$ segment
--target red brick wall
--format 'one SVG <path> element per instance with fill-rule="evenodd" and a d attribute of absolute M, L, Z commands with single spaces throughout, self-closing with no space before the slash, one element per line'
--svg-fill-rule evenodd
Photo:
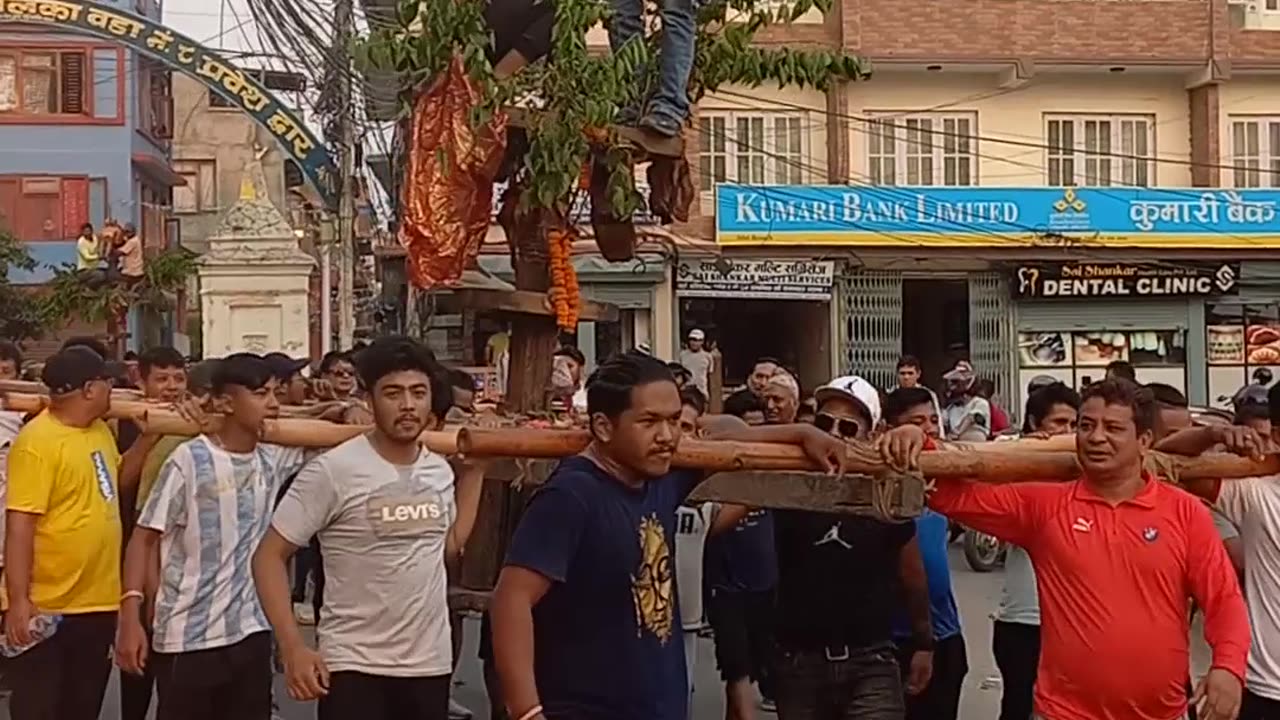
<path fill-rule="evenodd" d="M 1005 61 L 1016 59 L 1053 63 L 1201 63 L 1213 57 L 1242 66 L 1280 67 L 1280 33 L 1272 31 L 1247 31 L 1233 28 L 1226 0 L 909 0 L 844 0 L 840 21 L 844 46 L 871 58 L 931 61 Z"/>

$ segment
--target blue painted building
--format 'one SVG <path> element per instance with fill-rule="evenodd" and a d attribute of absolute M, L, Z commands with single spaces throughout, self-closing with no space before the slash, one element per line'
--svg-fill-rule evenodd
<path fill-rule="evenodd" d="M 89 222 L 99 229 L 107 218 L 135 225 L 151 253 L 179 241 L 169 234 L 170 187 L 183 181 L 170 167 L 169 146 L 173 129 L 170 69 L 117 44 L 82 35 L 55 32 L 38 26 L 0 23 L 0 224 L 26 242 L 40 269 L 14 277 L 18 282 L 39 283 L 51 277 L 48 266 L 75 263 L 74 241 L 82 223 Z M 105 0 L 120 9 L 158 19 L 161 11 L 157 0 Z M 128 347 L 138 347 L 138 318 L 130 317 Z"/>

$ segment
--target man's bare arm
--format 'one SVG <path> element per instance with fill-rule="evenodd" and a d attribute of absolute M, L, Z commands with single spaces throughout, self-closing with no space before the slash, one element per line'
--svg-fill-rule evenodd
<path fill-rule="evenodd" d="M 305 641 L 294 617 L 288 578 L 287 561 L 300 549 L 286 540 L 272 527 L 267 532 L 253 556 L 252 567 L 254 582 L 264 611 L 282 648 L 290 648 L 303 645 Z"/>
<path fill-rule="evenodd" d="M 532 709 L 540 705 L 534 666 L 534 629 L 532 610 L 551 587 L 551 580 L 536 572 L 517 566 L 507 566 L 502 571 L 493 595 L 490 608 L 495 662 L 501 683 L 502 693 L 509 715 L 514 718 L 522 717 Z"/>
<path fill-rule="evenodd" d="M 127 451 L 122 455 L 118 471 L 118 491 L 121 496 L 132 499 L 136 497 L 136 493 L 147 456 L 159 441 L 160 434 L 140 434 Z"/>
<path fill-rule="evenodd" d="M 10 604 L 17 599 L 29 600 L 30 585 L 36 524 L 40 516 L 35 514 L 10 510 L 6 515 L 5 545 L 4 550 L 5 584 Z"/>
<path fill-rule="evenodd" d="M 454 462 L 456 479 L 455 490 L 457 515 L 447 537 L 446 546 L 446 562 L 455 564 L 460 561 L 467 543 L 475 525 L 485 474 L 488 468 L 488 463 L 480 459 L 471 459 Z"/>

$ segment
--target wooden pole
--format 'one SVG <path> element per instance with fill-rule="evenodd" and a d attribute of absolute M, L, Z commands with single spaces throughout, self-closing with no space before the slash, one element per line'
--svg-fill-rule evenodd
<path fill-rule="evenodd" d="M 1073 444 L 1063 439 L 1028 439 L 997 443 L 984 443 L 923 452 L 918 467 L 925 477 L 958 477 L 998 483 L 1034 480 L 1067 480 L 1080 475 Z M 580 452 L 590 441 L 586 430 L 537 429 L 524 427 L 504 428 L 448 427 L 440 431 L 425 431 L 420 438 L 428 449 L 442 455 L 537 458 L 559 458 Z M 810 461 L 801 447 L 786 444 L 684 439 L 673 457 L 672 466 L 710 471 L 753 470 L 803 471 L 822 470 Z M 1167 457 L 1167 464 L 1177 479 L 1236 478 L 1280 474 L 1280 454 L 1258 461 L 1221 452 L 1192 457 Z M 285 418 L 266 421 L 263 440 L 284 445 L 314 448 L 329 448 L 369 430 L 368 426 L 341 425 L 321 420 Z M 141 401 L 114 401 L 107 417 L 133 420 L 147 434 L 196 435 L 202 430 L 170 410 Z M 848 470 L 855 473 L 873 474 L 887 470 L 874 443 L 848 442 Z M 4 408 L 25 412 L 39 412 L 48 401 L 43 396 L 6 392 Z M 222 419 L 214 415 L 205 431 L 213 431 Z"/>

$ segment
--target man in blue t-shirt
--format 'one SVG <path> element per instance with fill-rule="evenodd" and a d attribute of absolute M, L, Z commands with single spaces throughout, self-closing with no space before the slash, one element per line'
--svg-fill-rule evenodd
<path fill-rule="evenodd" d="M 768 671 L 773 661 L 774 647 L 772 636 L 774 593 L 778 578 L 773 512 L 766 509 L 752 509 L 733 529 L 708 540 L 704 553 L 704 583 L 708 592 L 706 607 L 707 619 L 713 630 L 717 665 L 725 686 L 725 719 L 730 720 L 752 720 L 755 716 L 756 699 L 751 682 L 757 682 L 766 704 L 773 701 Z M 765 424 L 782 425 L 794 423 L 800 404 L 798 383 L 787 370 L 779 368 L 765 381 L 760 397 L 765 409 Z"/>
<path fill-rule="evenodd" d="M 666 364 L 635 352 L 603 362 L 587 382 L 590 444 L 580 455 L 565 459 L 530 502 L 514 536 L 490 608 L 497 668 L 507 708 L 513 720 L 687 720 L 687 685 L 673 561 L 676 509 L 702 475 L 670 467 L 680 441 L 681 399 Z M 712 433 L 716 438 L 800 444 L 814 461 L 830 469 L 845 462 L 846 446 L 809 426 L 748 427 L 731 420 L 732 427 Z"/>
<path fill-rule="evenodd" d="M 908 694 L 906 701 L 906 720 L 956 720 L 963 682 L 968 670 L 966 647 L 960 624 L 957 606 L 952 589 L 948 557 L 949 524 L 946 517 L 927 509 L 916 520 L 916 536 L 927 580 L 933 645 L 932 671 L 927 684 L 915 694 Z M 928 390 L 920 387 L 897 389 L 887 396 L 884 408 L 886 423 L 891 427 L 914 424 L 928 436 L 938 438 L 939 420 L 936 405 Z M 893 633 L 901 668 L 908 668 L 915 647 L 912 641 L 911 623 L 904 612 L 895 617 Z"/>

